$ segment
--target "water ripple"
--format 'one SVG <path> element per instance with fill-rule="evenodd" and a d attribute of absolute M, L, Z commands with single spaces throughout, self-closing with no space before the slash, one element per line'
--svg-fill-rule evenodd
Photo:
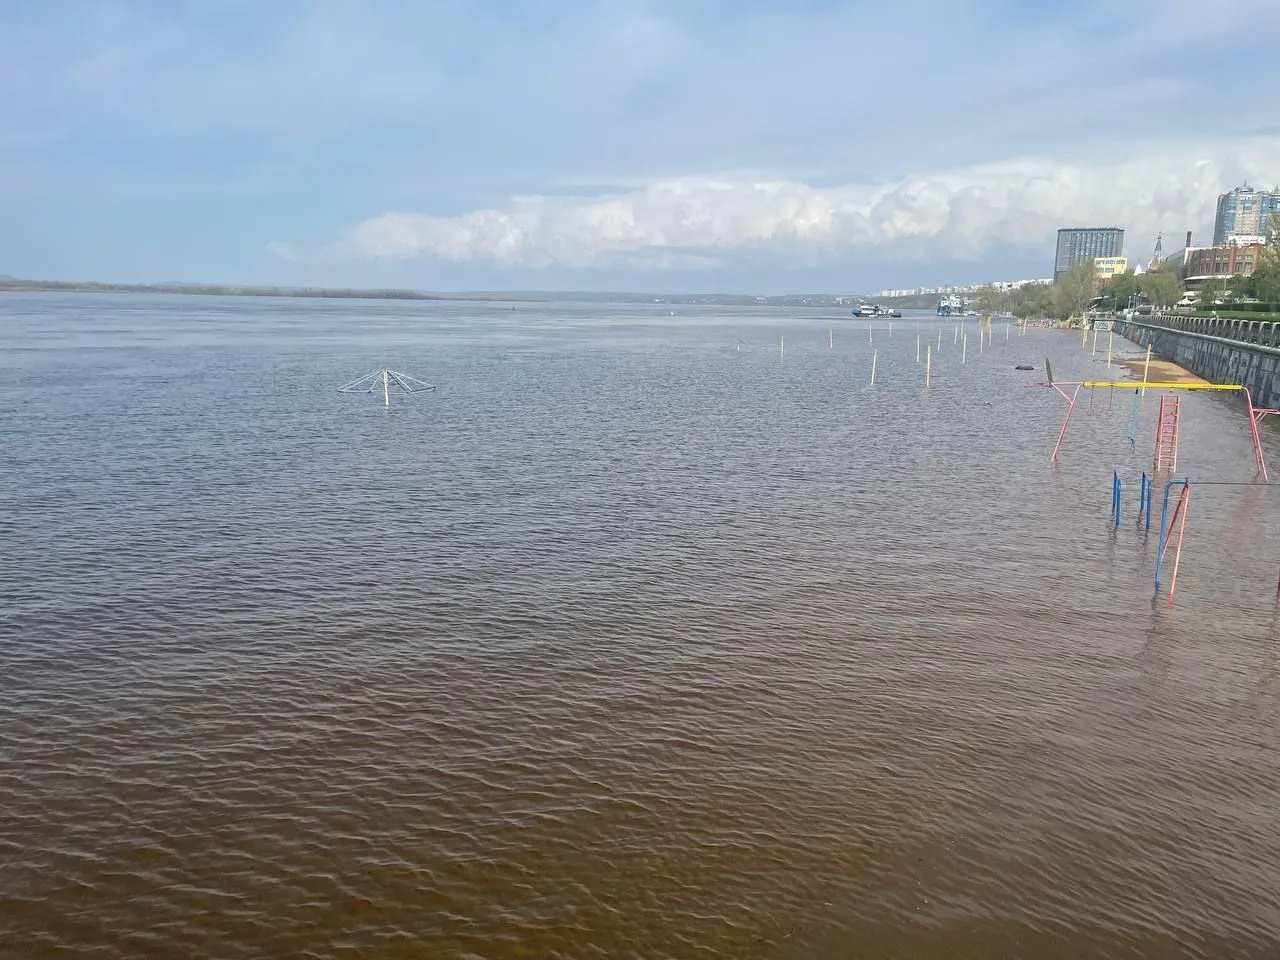
<path fill-rule="evenodd" d="M 631 308 L 549 305 L 499 317 L 488 306 L 13 295 L 0 390 L 0 513 L 0 956 L 437 957 L 479 958 L 1262 957 L 1280 932 L 1280 831 L 1273 813 L 1280 777 L 1273 534 L 1278 507 L 1210 491 L 1197 504 L 1175 606 L 1151 603 L 1152 541 L 1106 523 L 1111 468 L 1136 476 L 1147 455 L 1127 445 L 1128 406 L 1085 408 L 1059 468 L 1044 463 L 1062 406 L 1052 392 L 1028 390 L 1012 363 L 1049 355 L 1064 377 L 1089 368 L 1075 338 L 1039 331 L 958 364 L 944 342 L 926 394 L 907 339 L 879 342 L 881 384 L 868 386 L 865 328 L 762 311 L 702 312 L 678 326 Z M 1248 441 L 1230 404 L 1202 396 L 1186 401 L 1183 462 L 1197 476 L 1248 466 Z M 437 396 L 385 410 L 332 390 L 391 350 L 442 387 Z M 32 392 L 46 382 L 78 382 L 80 389 Z"/>

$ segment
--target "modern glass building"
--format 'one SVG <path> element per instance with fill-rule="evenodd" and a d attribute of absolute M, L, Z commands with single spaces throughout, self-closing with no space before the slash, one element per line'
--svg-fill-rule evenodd
<path fill-rule="evenodd" d="M 1109 227 L 1105 228 L 1066 228 L 1058 230 L 1054 275 L 1055 282 L 1079 262 L 1094 259 L 1122 257 L 1124 231 L 1120 228 Z"/>
<path fill-rule="evenodd" d="M 1280 212 L 1280 189 L 1269 192 L 1258 191 L 1246 184 L 1218 197 L 1213 244 L 1217 246 L 1230 243 L 1234 237 L 1244 242 L 1255 242 L 1256 238 L 1265 237 L 1267 233 L 1267 222 L 1270 214 Z"/>

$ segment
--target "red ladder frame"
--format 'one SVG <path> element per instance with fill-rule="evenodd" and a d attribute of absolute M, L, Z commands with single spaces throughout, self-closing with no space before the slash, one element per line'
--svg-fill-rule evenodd
<path fill-rule="evenodd" d="M 1180 405 L 1180 396 L 1167 394 L 1160 397 L 1154 461 L 1154 469 L 1158 472 L 1163 469 L 1176 470 Z"/>

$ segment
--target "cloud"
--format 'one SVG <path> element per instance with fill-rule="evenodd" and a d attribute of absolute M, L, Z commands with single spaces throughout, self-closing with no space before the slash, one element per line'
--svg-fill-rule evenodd
<path fill-rule="evenodd" d="M 293 245 L 283 241 L 273 240 L 266 245 L 266 252 L 280 259 L 290 263 L 300 263 L 304 262 L 304 257 Z"/>
<path fill-rule="evenodd" d="M 633 268 L 655 287 L 701 269 L 688 283 L 878 283 L 898 268 L 928 278 L 928 266 L 990 250 L 986 263 L 964 260 L 961 274 L 1040 262 L 1060 221 L 1120 221 L 1137 249 L 1141 232 L 1205 229 L 1210 193 L 1242 178 L 1244 167 L 1220 148 L 1232 138 L 1276 133 L 1274 109 L 1262 92 L 1280 83 L 1280 61 L 1258 54 L 1239 70 L 1241 44 L 1280 31 L 1277 0 L 1216 0 L 1208 17 L 1202 0 L 1166 0 L 1155 16 L 1145 0 L 974 1 L 758 0 L 516 0 L 495 5 L 430 0 L 68 0 L 64 3 L 9 3 L 0 41 L 0 199 L 0 213 L 20 212 L 47 241 L 28 244 L 25 229 L 0 238 L 0 259 L 31 275 L 225 276 L 270 282 L 277 273 L 313 282 L 493 285 L 524 267 L 523 285 L 628 283 Z M 1130 140 L 1208 143 L 1204 157 L 1182 146 L 1116 150 L 1112 157 L 1081 156 L 1081 146 Z M 294 245 L 262 255 L 272 238 Z M 1263 180 L 1276 177 L 1263 165 L 1247 171 Z"/>
<path fill-rule="evenodd" d="M 392 211 L 361 222 L 351 230 L 343 248 L 352 258 L 391 261 L 419 258 L 520 267 L 613 268 L 625 263 L 653 268 L 715 266 L 734 256 L 760 252 L 799 262 L 863 252 L 880 257 L 911 251 L 946 260 L 973 260 L 994 247 L 1046 248 L 1058 227 L 1076 225 L 1119 225 L 1129 230 L 1129 250 L 1145 249 L 1147 239 L 1164 230 L 1175 246 L 1183 230 L 1207 228 L 1217 194 L 1242 181 L 1280 179 L 1280 137 L 1219 144 L 1211 149 L 1154 143 L 1125 161 L 1062 163 L 1027 158 L 905 177 L 893 182 L 816 186 L 795 180 L 740 180 L 690 177 L 660 180 L 640 189 L 590 196 L 518 196 L 500 208 L 475 210 L 451 217 Z"/>

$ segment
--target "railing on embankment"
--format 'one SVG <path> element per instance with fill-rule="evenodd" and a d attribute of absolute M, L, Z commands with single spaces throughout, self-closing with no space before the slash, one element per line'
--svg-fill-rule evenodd
<path fill-rule="evenodd" d="M 1154 355 L 1173 362 L 1194 374 L 1214 383 L 1237 383 L 1249 388 L 1255 407 L 1280 408 L 1280 323 L 1250 320 L 1202 318 L 1174 315 L 1153 315 L 1115 321 L 1114 328 L 1129 339 L 1143 346 L 1151 346 Z"/>
<path fill-rule="evenodd" d="M 1199 334 L 1243 343 L 1280 348 L 1280 322 L 1256 320 L 1197 317 L 1177 314 L 1136 315 L 1132 320 L 1116 322 Z"/>

